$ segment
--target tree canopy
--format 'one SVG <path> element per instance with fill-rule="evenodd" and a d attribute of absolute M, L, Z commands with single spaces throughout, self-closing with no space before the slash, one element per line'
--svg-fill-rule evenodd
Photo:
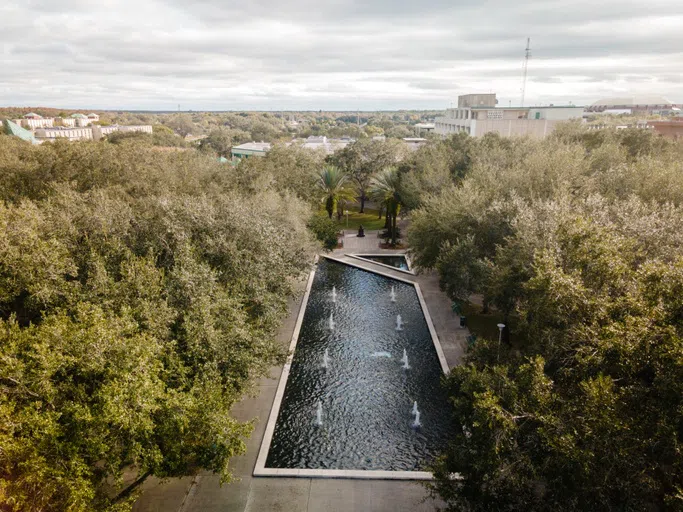
<path fill-rule="evenodd" d="M 437 478 L 431 488 L 449 502 L 449 510 L 677 510 L 683 508 L 683 428 L 683 255 L 683 147 L 638 130 L 590 132 L 569 124 L 544 141 L 520 139 L 479 141 L 469 150 L 469 163 L 463 177 L 441 192 L 426 196 L 413 215 L 408 234 L 414 260 L 420 267 L 438 269 L 443 288 L 457 301 L 465 301 L 475 292 L 506 316 L 511 343 L 498 347 L 498 340 L 477 339 L 464 364 L 454 368 L 447 380 L 457 426 L 448 449 L 434 468 Z"/>
<path fill-rule="evenodd" d="M 295 281 L 308 269 L 314 247 L 306 227 L 311 208 L 287 191 L 272 185 L 251 191 L 240 190 L 237 171 L 195 151 L 167 153 L 131 140 L 125 144 L 56 142 L 33 147 L 6 136 L 0 140 L 0 163 L 4 204 L 0 206 L 0 478 L 0 501 L 11 511 L 128 511 L 135 494 L 123 479 L 124 469 L 133 470 L 139 483 L 147 476 L 183 476 L 210 469 L 229 481 L 231 457 L 244 451 L 244 440 L 253 426 L 231 418 L 230 408 L 272 364 L 283 359 L 283 350 L 273 339 Z"/>

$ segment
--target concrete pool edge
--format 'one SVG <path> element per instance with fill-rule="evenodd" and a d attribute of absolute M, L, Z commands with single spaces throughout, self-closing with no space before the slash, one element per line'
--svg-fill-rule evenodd
<path fill-rule="evenodd" d="M 432 480 L 433 476 L 430 472 L 416 471 L 356 470 L 309 469 L 299 468 L 271 468 L 265 467 L 266 462 L 280 410 L 303 320 L 307 307 L 316 271 L 315 266 L 309 275 L 303 299 L 299 311 L 290 344 L 288 356 L 282 371 L 254 469 L 252 475 L 256 477 L 291 477 L 314 478 L 368 479 L 395 480 Z M 413 285 L 417 294 L 423 315 L 426 321 L 439 361 L 443 373 L 448 374 L 449 368 L 418 283 L 377 270 L 372 270 L 326 255 L 321 255 L 323 258 L 384 277 Z M 314 263 L 318 264 L 318 256 Z"/>
<path fill-rule="evenodd" d="M 377 265 L 396 271 L 414 276 L 416 275 L 412 267 L 408 253 L 346 253 L 346 256 Z M 380 257 L 403 256 L 405 259 L 408 266 L 408 270 L 396 267 L 367 258 L 365 256 Z"/>
<path fill-rule="evenodd" d="M 290 343 L 287 359 L 282 371 L 262 441 L 253 474 L 253 476 L 273 476 L 263 472 L 266 470 L 265 465 L 272 439 L 288 378 L 296 346 L 299 336 L 310 294 L 316 271 L 316 266 L 310 272 Z M 316 256 L 314 266 L 319 262 Z"/>
<path fill-rule="evenodd" d="M 320 469 L 278 468 L 260 468 L 256 467 L 252 476 L 270 477 L 303 478 L 343 479 L 384 480 L 421 480 L 426 481 L 433 480 L 433 476 L 430 472 L 416 471 L 397 471 L 375 470 L 342 470 Z"/>

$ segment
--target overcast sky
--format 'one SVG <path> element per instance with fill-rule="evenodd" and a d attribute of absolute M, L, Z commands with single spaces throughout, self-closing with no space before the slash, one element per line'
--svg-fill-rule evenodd
<path fill-rule="evenodd" d="M 683 104 L 683 0 L 491 0 L 91 0 L 0 0 L 0 106 L 41 106 L 108 109 L 211 110 L 255 109 L 262 110 L 324 110 L 446 108 L 464 92 L 497 92 L 501 106 L 519 104 L 523 57 L 527 36 L 532 38 L 525 104 L 589 104 L 603 97 L 655 94 Z"/>

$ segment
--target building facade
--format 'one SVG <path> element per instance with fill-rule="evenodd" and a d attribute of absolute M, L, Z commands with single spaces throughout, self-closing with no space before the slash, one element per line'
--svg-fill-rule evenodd
<path fill-rule="evenodd" d="M 151 125 L 139 125 L 121 126 L 117 125 L 107 126 L 92 125 L 83 127 L 62 127 L 42 128 L 35 131 L 35 137 L 39 142 L 48 141 L 52 141 L 58 139 L 65 139 L 73 141 L 82 140 L 100 140 L 102 137 L 115 132 L 139 132 L 151 134 L 153 130 Z"/>
<path fill-rule="evenodd" d="M 678 109 L 683 108 L 683 105 L 675 104 L 665 97 L 654 95 L 643 95 L 639 96 L 620 97 L 604 98 L 597 101 L 585 109 L 590 113 L 599 113 L 609 111 L 623 111 L 627 110 L 629 114 L 638 115 L 647 115 L 656 114 L 664 112 L 670 112 L 677 108 Z"/>
<path fill-rule="evenodd" d="M 336 151 L 344 148 L 356 140 L 346 137 L 338 139 L 329 139 L 325 136 L 310 136 L 300 144 L 302 148 L 312 150 L 321 150 L 328 154 L 332 154 Z"/>
<path fill-rule="evenodd" d="M 91 128 L 87 127 L 76 127 L 72 128 L 66 127 L 53 127 L 51 128 L 42 128 L 35 130 L 35 136 L 37 140 L 41 142 L 59 139 L 65 139 L 73 141 L 78 140 L 93 140 L 93 133 Z"/>
<path fill-rule="evenodd" d="M 435 132 L 443 136 L 447 136 L 458 133 L 466 133 L 474 137 L 480 137 L 487 133 L 495 132 L 503 136 L 529 136 L 537 138 L 541 138 L 551 133 L 559 122 L 575 119 L 582 119 L 584 110 L 582 107 L 569 106 L 525 107 L 510 107 L 502 108 L 496 107 L 497 101 L 494 94 L 473 94 L 458 97 L 458 108 L 447 109 L 445 116 L 437 117 L 435 121 Z"/>
<path fill-rule="evenodd" d="M 32 113 L 24 115 L 22 119 L 15 119 L 14 123 L 22 127 L 32 130 L 39 128 L 48 127 L 52 127 L 54 123 L 54 118 L 44 118 L 38 114 Z"/>
<path fill-rule="evenodd" d="M 683 119 L 671 119 L 673 120 L 652 121 L 648 121 L 647 126 L 653 128 L 656 133 L 665 137 L 677 140 L 683 140 Z"/>
<path fill-rule="evenodd" d="M 433 133 L 435 129 L 435 123 L 418 123 L 413 126 L 417 137 L 419 137 L 424 134 Z"/>
<path fill-rule="evenodd" d="M 249 142 L 231 148 L 231 155 L 233 160 L 238 160 L 255 156 L 262 157 L 271 149 L 271 144 L 264 142 Z"/>
<path fill-rule="evenodd" d="M 70 116 L 70 117 L 75 120 L 75 123 L 77 127 L 83 127 L 87 126 L 92 123 L 91 122 L 91 121 L 88 117 L 83 114 L 79 113 L 75 113 Z"/>

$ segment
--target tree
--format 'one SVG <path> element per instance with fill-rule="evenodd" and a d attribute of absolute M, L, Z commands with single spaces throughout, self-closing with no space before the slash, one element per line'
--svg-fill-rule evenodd
<path fill-rule="evenodd" d="M 497 364 L 493 343 L 483 342 L 470 357 L 470 364 L 455 368 L 448 381 L 458 425 L 446 457 L 437 465 L 435 489 L 450 502 L 452 510 L 530 509 L 535 510 L 672 510 L 680 508 L 683 461 L 680 451 L 680 408 L 683 403 L 683 366 L 679 363 L 683 352 L 680 292 L 683 288 L 683 261 L 680 257 L 671 263 L 651 262 L 641 266 L 633 241 L 580 217 L 552 233 L 552 247 L 535 253 L 532 276 L 524 283 L 519 313 L 524 320 L 520 355 L 505 353 Z M 461 481 L 448 478 L 454 472 L 461 473 Z"/>
<path fill-rule="evenodd" d="M 191 117 L 187 114 L 177 114 L 167 119 L 165 124 L 183 138 L 197 131 L 193 122 Z"/>
<path fill-rule="evenodd" d="M 363 213 L 368 190 L 372 178 L 384 168 L 396 165 L 407 155 L 407 150 L 402 142 L 397 140 L 382 141 L 369 139 L 362 139 L 347 146 L 330 157 L 330 161 L 343 170 L 349 175 L 357 189 L 360 200 L 360 212 Z"/>
<path fill-rule="evenodd" d="M 354 198 L 354 193 L 348 186 L 348 177 L 344 172 L 337 168 L 332 166 L 326 166 L 320 171 L 316 185 L 316 189 L 320 198 L 320 202 L 324 204 L 330 219 L 335 211 L 339 202 L 347 200 L 352 201 Z"/>
<path fill-rule="evenodd" d="M 646 135 L 611 133 L 595 136 L 570 125 L 545 141 L 488 137 L 475 141 L 468 151 L 468 171 L 447 190 L 421 198 L 421 206 L 413 212 L 408 236 L 416 265 L 438 270 L 443 289 L 456 301 L 478 292 L 505 317 L 511 332 L 511 345 L 498 346 L 498 340 L 479 339 L 466 355 L 466 363 L 453 369 L 447 380 L 456 426 L 443 456 L 435 463 L 432 490 L 446 500 L 450 510 L 679 510 L 682 506 L 683 463 L 680 429 L 683 329 L 680 296 L 683 289 L 682 180 L 671 160 L 679 158 L 681 147 L 657 140 L 657 150 Z M 406 177 L 415 169 L 403 169 Z"/>
<path fill-rule="evenodd" d="M 273 364 L 284 359 L 274 337 L 294 281 L 307 271 L 314 248 L 307 226 L 311 206 L 272 183 L 258 190 L 243 190 L 237 181 L 238 171 L 196 151 L 160 152 L 133 139 L 119 145 L 95 142 L 32 145 L 1 138 L 0 163 L 4 172 L 0 221 L 0 495 L 4 509 L 15 511 L 129 511 L 140 484 L 149 476 L 174 477 L 210 471 L 230 480 L 230 458 L 242 452 L 253 425 L 235 420 L 229 410 Z M 123 472 L 135 475 L 132 484 L 124 484 Z"/>
<path fill-rule="evenodd" d="M 249 140 L 249 134 L 245 132 L 235 130 L 231 130 L 221 127 L 213 129 L 209 132 L 208 136 L 201 140 L 200 144 L 200 148 L 205 149 L 210 149 L 214 151 L 220 156 L 229 157 L 233 145 Z"/>
<path fill-rule="evenodd" d="M 397 226 L 397 218 L 402 205 L 400 175 L 394 167 L 383 171 L 371 181 L 370 196 L 380 203 L 384 204 L 386 209 L 386 215 L 390 225 L 389 229 L 392 245 L 396 245 L 398 229 Z"/>
<path fill-rule="evenodd" d="M 316 214 L 309 220 L 308 227 L 315 235 L 317 240 L 321 242 L 324 248 L 329 251 L 335 249 L 338 244 L 339 225 L 334 220 L 322 214 Z"/>

